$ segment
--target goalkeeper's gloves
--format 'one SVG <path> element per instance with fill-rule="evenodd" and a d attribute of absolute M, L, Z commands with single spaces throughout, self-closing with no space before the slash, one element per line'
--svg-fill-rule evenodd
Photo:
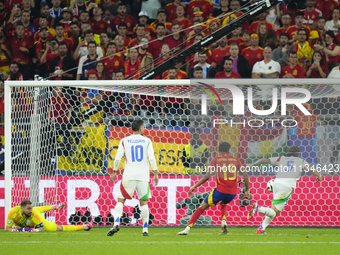
<path fill-rule="evenodd" d="M 25 227 L 27 228 L 20 228 L 16 229 L 18 228 L 12 229 L 12 232 L 39 232 L 39 231 L 38 229 L 34 229 L 33 227 L 33 229 L 29 227 Z"/>

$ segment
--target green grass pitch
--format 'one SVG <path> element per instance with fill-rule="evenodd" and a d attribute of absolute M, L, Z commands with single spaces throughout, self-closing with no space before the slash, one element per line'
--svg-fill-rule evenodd
<path fill-rule="evenodd" d="M 229 228 L 229 233 L 226 235 L 220 235 L 220 228 L 193 228 L 188 236 L 178 236 L 175 234 L 184 228 L 149 228 L 149 237 L 142 237 L 142 228 L 126 228 L 122 227 L 118 233 L 111 237 L 107 237 L 106 234 L 109 228 L 94 228 L 88 232 L 83 231 L 73 232 L 10 233 L 0 229 L 0 254 L 4 255 L 21 254 L 50 254 L 74 255 L 79 254 L 83 255 L 88 254 L 95 255 L 114 254 L 118 255 L 129 254 L 146 254 L 151 255 L 155 254 L 159 255 L 168 254 L 176 255 L 181 254 L 209 254 L 213 255 L 224 254 L 257 254 L 261 255 L 266 254 L 284 255 L 297 254 L 301 255 L 304 254 L 312 255 L 317 254 L 340 254 L 340 230 L 336 228 L 267 228 L 267 235 L 259 235 L 255 233 L 256 228 Z"/>

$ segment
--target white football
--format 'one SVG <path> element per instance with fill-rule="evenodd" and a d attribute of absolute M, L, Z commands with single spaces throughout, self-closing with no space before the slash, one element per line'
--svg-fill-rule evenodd
<path fill-rule="evenodd" d="M 274 179 L 273 179 L 269 181 L 268 181 L 267 185 L 267 189 L 271 192 L 273 192 L 273 187 Z"/>

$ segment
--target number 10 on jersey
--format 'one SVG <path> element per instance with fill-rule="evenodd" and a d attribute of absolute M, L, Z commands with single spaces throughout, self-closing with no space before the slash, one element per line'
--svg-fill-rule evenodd
<path fill-rule="evenodd" d="M 135 146 L 131 146 L 131 152 L 132 162 L 141 162 L 143 159 L 143 147 L 142 145 L 139 145 Z"/>

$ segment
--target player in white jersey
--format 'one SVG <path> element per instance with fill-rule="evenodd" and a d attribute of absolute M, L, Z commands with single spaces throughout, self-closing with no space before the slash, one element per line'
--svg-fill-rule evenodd
<path fill-rule="evenodd" d="M 261 226 L 257 229 L 256 233 L 261 234 L 266 234 L 265 229 L 270 223 L 284 208 L 288 201 L 288 200 L 292 193 L 294 188 L 296 188 L 296 183 L 300 178 L 301 172 L 304 170 L 309 171 L 312 175 L 317 176 L 317 181 L 319 182 L 323 181 L 321 175 L 303 159 L 299 158 L 300 152 L 299 147 L 295 146 L 290 146 L 286 155 L 282 157 L 275 157 L 267 159 L 262 159 L 250 165 L 247 165 L 247 167 L 259 166 L 263 164 L 272 164 L 278 166 L 276 177 L 272 184 L 273 190 L 273 195 L 272 206 L 271 208 L 260 206 L 256 203 L 254 203 L 252 209 L 248 214 L 248 220 L 252 219 L 256 212 L 262 213 L 266 216 Z"/>
<path fill-rule="evenodd" d="M 136 189 L 137 194 L 140 201 L 142 221 L 143 221 L 143 236 L 148 236 L 149 211 L 147 201 L 151 197 L 149 183 L 150 174 L 149 167 L 149 162 L 150 160 L 151 167 L 154 172 L 153 184 L 155 187 L 158 183 L 158 171 L 151 140 L 148 138 L 143 136 L 144 132 L 144 124 L 142 120 L 138 119 L 133 121 L 132 125 L 133 135 L 123 138 L 120 142 L 114 164 L 113 172 L 110 178 L 111 181 L 114 182 L 119 164 L 123 156 L 125 156 L 125 164 L 123 176 L 118 196 L 118 201 L 114 210 L 114 225 L 107 234 L 107 236 L 111 236 L 119 231 L 120 218 L 123 212 L 123 206 L 126 199 L 131 199 Z"/>

